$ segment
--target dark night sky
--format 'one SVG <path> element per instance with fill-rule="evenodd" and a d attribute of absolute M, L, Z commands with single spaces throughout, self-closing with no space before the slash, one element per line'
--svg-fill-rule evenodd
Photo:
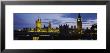
<path fill-rule="evenodd" d="M 33 28 L 35 28 L 35 21 L 39 18 L 37 17 L 41 18 L 42 22 L 47 22 L 51 21 L 52 27 L 57 27 L 62 24 L 68 24 L 69 26 L 73 26 L 77 24 L 76 22 L 77 16 L 78 18 L 78 13 L 14 13 L 14 28 L 17 29 L 21 29 L 26 27 L 30 28 L 28 27 Z M 83 28 L 90 27 L 92 26 L 90 25 L 97 23 L 97 13 L 80 13 L 81 17 L 82 17 L 83 27 Z M 49 24 L 45 23 L 42 23 L 42 24 L 47 26 Z M 68 22 L 70 23 L 65 23 Z"/>

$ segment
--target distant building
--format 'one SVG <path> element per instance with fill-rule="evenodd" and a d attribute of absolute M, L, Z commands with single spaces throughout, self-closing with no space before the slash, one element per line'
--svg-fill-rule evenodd
<path fill-rule="evenodd" d="M 93 24 L 90 29 L 91 29 L 91 33 L 95 33 L 96 35 L 97 31 L 97 25 L 95 24 Z"/>
<path fill-rule="evenodd" d="M 51 23 L 49 20 L 48 31 L 48 32 L 52 32 Z"/>

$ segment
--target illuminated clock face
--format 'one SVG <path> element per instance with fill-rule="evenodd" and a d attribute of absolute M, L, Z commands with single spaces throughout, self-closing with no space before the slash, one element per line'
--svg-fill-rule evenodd
<path fill-rule="evenodd" d="M 80 21 L 80 19 L 77 20 Z"/>
<path fill-rule="evenodd" d="M 78 17 L 78 21 L 81 21 L 80 17 L 79 19 Z"/>

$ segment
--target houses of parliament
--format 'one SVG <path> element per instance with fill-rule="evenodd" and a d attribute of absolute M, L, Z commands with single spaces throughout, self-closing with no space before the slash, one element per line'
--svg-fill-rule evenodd
<path fill-rule="evenodd" d="M 78 14 L 77 21 L 76 20 L 77 24 L 77 28 L 76 26 L 73 27 L 72 25 L 70 28 L 68 24 L 60 25 L 57 27 L 59 28 L 55 27 L 57 28 L 53 28 L 51 22 L 50 21 L 46 23 L 48 23 L 48 26 L 43 25 L 42 23 L 43 23 L 41 19 L 39 17 L 35 22 L 35 28 L 31 29 L 33 28 L 24 28 L 20 31 L 17 31 L 17 29 L 14 33 L 15 37 L 15 40 L 35 40 L 33 39 L 37 40 L 35 39 L 40 40 L 76 40 L 80 39 L 84 40 L 82 39 L 92 40 L 90 39 L 96 40 L 97 38 L 97 26 L 98 25 L 94 24 L 89 28 L 91 29 L 86 28 L 88 29 L 83 29 L 82 26 L 82 18 L 80 14 Z M 22 36 L 17 36 L 19 35 L 24 35 Z M 27 35 L 28 33 L 28 37 Z M 47 35 L 49 36 L 46 36 Z"/>
<path fill-rule="evenodd" d="M 29 30 L 29 32 L 60 32 L 59 29 L 60 28 L 52 28 L 51 23 L 49 20 L 48 25 L 46 28 L 45 24 L 43 28 L 42 27 L 42 22 L 40 18 L 38 18 L 35 23 L 36 27 L 36 28 Z M 80 14 L 78 14 L 77 23 L 77 30 L 80 34 L 82 31 L 82 20 Z M 61 26 L 63 25 L 59 25 L 59 27 Z M 76 27 L 75 25 L 74 28 Z M 67 24 L 66 23 L 66 25 L 67 25 Z M 65 25 L 64 24 L 64 26 L 65 26 Z M 69 25 L 68 26 L 69 28 Z M 72 26 L 71 25 L 71 27 L 72 27 Z"/>

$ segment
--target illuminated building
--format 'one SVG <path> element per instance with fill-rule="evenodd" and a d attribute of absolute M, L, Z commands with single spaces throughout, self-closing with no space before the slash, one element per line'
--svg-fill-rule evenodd
<path fill-rule="evenodd" d="M 38 20 L 36 22 L 36 31 L 39 32 L 41 31 L 41 25 L 42 27 L 41 19 L 39 17 Z"/>
<path fill-rule="evenodd" d="M 59 32 L 59 29 L 55 28 L 52 28 L 51 23 L 49 20 L 48 25 L 46 28 L 45 24 L 43 28 L 42 27 L 42 23 L 43 23 L 41 19 L 39 18 L 38 18 L 35 23 L 36 29 L 35 27 L 35 31 L 34 29 L 28 31 L 31 32 Z"/>
<path fill-rule="evenodd" d="M 77 29 L 78 33 L 82 33 L 82 20 L 80 14 L 78 14 L 77 23 Z"/>

